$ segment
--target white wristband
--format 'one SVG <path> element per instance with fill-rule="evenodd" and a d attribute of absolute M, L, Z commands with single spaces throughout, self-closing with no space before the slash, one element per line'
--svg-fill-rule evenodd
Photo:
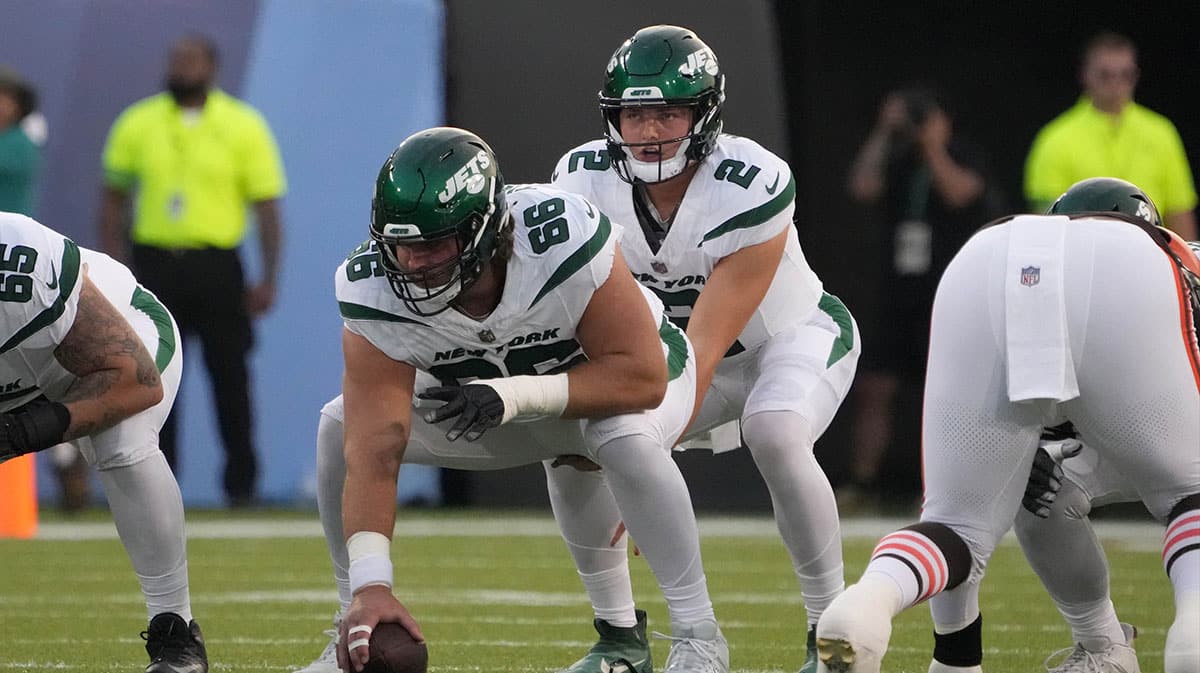
<path fill-rule="evenodd" d="M 505 410 L 501 423 L 506 423 L 516 417 L 560 417 L 567 406 L 569 395 L 568 375 L 564 373 L 552 375 L 526 375 L 503 378 L 480 380 L 472 383 L 488 385 L 493 388 L 503 401 Z"/>
<path fill-rule="evenodd" d="M 353 534 L 347 541 L 347 549 L 350 562 L 349 579 L 351 594 L 365 587 L 375 585 L 393 586 L 393 566 L 390 559 L 390 542 L 386 536 L 372 531 L 360 531 Z"/>

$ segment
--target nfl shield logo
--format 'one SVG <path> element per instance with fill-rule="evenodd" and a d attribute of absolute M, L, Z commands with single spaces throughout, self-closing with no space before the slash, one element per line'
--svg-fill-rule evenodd
<path fill-rule="evenodd" d="M 486 343 L 490 343 L 494 342 L 496 338 L 493 332 L 489 329 L 482 329 L 478 334 L 479 338 Z"/>
<path fill-rule="evenodd" d="M 663 274 L 667 273 L 668 269 L 666 265 L 662 261 L 655 260 L 650 263 L 652 268 L 656 273 Z"/>
<path fill-rule="evenodd" d="M 1038 284 L 1040 280 L 1040 267 L 1029 266 L 1021 268 L 1021 276 L 1020 281 L 1023 286 L 1033 286 Z"/>

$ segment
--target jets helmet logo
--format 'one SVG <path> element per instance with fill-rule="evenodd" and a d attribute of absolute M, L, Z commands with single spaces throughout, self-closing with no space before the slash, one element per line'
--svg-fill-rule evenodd
<path fill-rule="evenodd" d="M 1154 223 L 1153 216 L 1148 205 L 1144 202 L 1139 202 L 1136 212 L 1137 216 L 1142 218 L 1148 222 Z"/>
<path fill-rule="evenodd" d="M 715 56 L 711 50 L 706 48 L 689 54 L 686 62 L 679 66 L 679 73 L 686 77 L 696 77 L 702 70 L 710 75 L 715 76 L 719 70 L 717 61 Z"/>
<path fill-rule="evenodd" d="M 444 204 L 450 202 L 461 190 L 471 194 L 478 194 L 485 188 L 486 180 L 481 172 L 491 166 L 491 161 L 484 149 L 480 151 L 472 157 L 446 181 L 444 189 L 438 193 L 438 201 Z"/>

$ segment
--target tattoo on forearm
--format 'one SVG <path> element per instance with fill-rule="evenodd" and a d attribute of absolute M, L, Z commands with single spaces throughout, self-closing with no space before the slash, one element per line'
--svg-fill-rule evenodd
<path fill-rule="evenodd" d="M 66 402 L 97 398 L 111 389 L 119 381 L 120 375 L 113 363 L 131 357 L 136 364 L 136 380 L 141 386 L 152 387 L 159 385 L 159 374 L 152 357 L 129 325 L 91 282 L 85 282 L 81 289 L 77 317 L 71 329 L 55 351 L 55 355 L 62 366 L 80 378 L 68 390 L 61 401 Z M 110 419 L 104 418 L 99 423 L 105 423 Z"/>

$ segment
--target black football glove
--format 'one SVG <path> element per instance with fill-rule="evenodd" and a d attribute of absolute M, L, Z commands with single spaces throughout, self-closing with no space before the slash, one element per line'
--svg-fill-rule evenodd
<path fill-rule="evenodd" d="M 447 403 L 424 414 L 425 421 L 432 424 L 455 417 L 459 417 L 445 434 L 448 440 L 453 441 L 462 436 L 468 441 L 476 441 L 486 430 L 499 426 L 503 419 L 505 410 L 504 403 L 495 389 L 485 383 L 472 383 L 461 386 L 442 386 L 429 388 L 417 395 L 419 399 L 442 401 Z"/>
<path fill-rule="evenodd" d="M 1048 518 L 1051 506 L 1061 488 L 1064 475 L 1061 465 L 1062 461 L 1078 454 L 1083 448 L 1073 424 L 1066 422 L 1061 425 L 1045 428 L 1041 436 L 1022 503 L 1026 510 L 1041 518 Z"/>
<path fill-rule="evenodd" d="M 1048 452 L 1039 446 L 1036 453 L 1031 472 L 1021 504 L 1031 513 L 1043 519 L 1048 518 L 1050 509 L 1062 485 L 1063 472 L 1061 466 L 1053 460 Z"/>

